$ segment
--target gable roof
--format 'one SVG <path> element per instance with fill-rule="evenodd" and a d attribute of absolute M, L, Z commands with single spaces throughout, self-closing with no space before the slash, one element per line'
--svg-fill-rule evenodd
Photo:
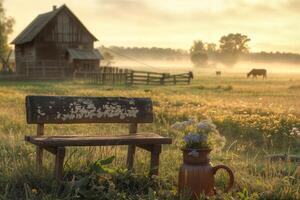
<path fill-rule="evenodd" d="M 93 37 L 94 41 L 97 41 L 97 38 L 88 31 L 88 30 L 83 24 L 76 16 L 66 5 L 62 5 L 62 6 L 52 11 L 38 15 L 19 35 L 10 43 L 13 44 L 23 44 L 29 42 L 30 42 L 42 31 L 44 27 L 64 9 L 67 9 L 76 19 L 85 30 Z"/>
<path fill-rule="evenodd" d="M 99 60 L 103 59 L 103 57 L 97 49 L 87 50 L 89 49 L 80 49 L 68 48 L 67 51 L 69 52 L 70 56 L 72 59 L 83 60 Z"/>

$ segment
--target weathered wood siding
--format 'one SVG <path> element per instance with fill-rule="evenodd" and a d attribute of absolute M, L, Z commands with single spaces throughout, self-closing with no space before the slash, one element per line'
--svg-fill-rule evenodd
<path fill-rule="evenodd" d="M 29 62 L 34 62 L 36 58 L 36 51 L 35 47 L 33 43 L 25 43 L 27 44 L 20 45 L 16 45 L 15 48 L 15 59 L 17 60 L 16 65 L 16 70 L 17 74 L 26 74 L 26 63 Z"/>
<path fill-rule="evenodd" d="M 67 50 L 69 48 L 89 49 L 90 50 L 94 49 L 94 42 L 95 38 L 91 35 L 85 27 L 81 25 L 78 19 L 67 9 L 63 9 L 58 13 L 56 17 L 51 20 L 36 37 L 32 42 L 20 45 L 16 45 L 16 70 L 18 74 L 30 76 L 55 77 L 61 78 L 62 77 L 72 76 L 74 71 L 76 68 L 75 66 L 68 57 Z M 93 70 L 99 68 L 99 61 L 91 61 L 89 68 Z"/>
<path fill-rule="evenodd" d="M 98 60 L 74 60 L 74 70 L 78 71 L 79 72 L 88 72 L 100 70 L 99 65 L 100 67 L 100 61 Z"/>
<path fill-rule="evenodd" d="M 92 37 L 85 28 L 83 28 L 75 18 L 66 10 L 64 10 L 60 13 L 50 22 L 48 24 L 44 29 L 37 37 L 35 40 L 35 46 L 37 54 L 37 60 L 51 59 L 62 60 L 66 60 L 67 48 L 74 48 L 93 49 L 94 47 L 93 43 L 94 41 Z"/>
<path fill-rule="evenodd" d="M 153 110 L 151 98 L 134 98 L 112 97 L 83 97 L 61 96 L 26 96 L 26 109 L 27 123 L 32 124 L 67 123 L 153 123 Z"/>

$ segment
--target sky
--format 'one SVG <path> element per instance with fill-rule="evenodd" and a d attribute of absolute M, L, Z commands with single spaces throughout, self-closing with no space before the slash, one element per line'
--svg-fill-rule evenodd
<path fill-rule="evenodd" d="M 220 37 L 229 33 L 241 33 L 246 35 L 252 40 L 249 44 L 251 51 L 280 51 L 300 53 L 300 28 L 299 24 L 300 16 L 300 0 L 183 0 L 4 0 L 4 6 L 8 15 L 14 17 L 16 21 L 13 34 L 9 37 L 11 42 L 37 15 L 51 10 L 53 5 L 60 6 L 65 3 L 79 18 L 86 26 L 99 40 L 96 45 L 139 46 L 173 48 L 189 49 L 194 40 L 202 40 L 206 42 L 213 42 L 218 43 Z"/>

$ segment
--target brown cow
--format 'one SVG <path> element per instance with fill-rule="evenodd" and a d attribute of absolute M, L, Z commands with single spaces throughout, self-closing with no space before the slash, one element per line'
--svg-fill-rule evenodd
<path fill-rule="evenodd" d="M 216 71 L 216 76 L 221 76 L 221 71 Z"/>
<path fill-rule="evenodd" d="M 257 76 L 263 76 L 263 79 L 267 77 L 267 70 L 265 69 L 253 69 L 248 73 L 247 74 L 247 78 L 249 78 L 252 74 L 252 78 L 257 78 Z"/>

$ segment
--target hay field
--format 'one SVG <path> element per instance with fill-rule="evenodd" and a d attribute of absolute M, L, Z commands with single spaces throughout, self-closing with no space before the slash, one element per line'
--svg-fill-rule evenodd
<path fill-rule="evenodd" d="M 218 78 L 212 75 L 197 74 L 191 85 L 154 87 L 150 86 L 135 86 L 131 87 L 119 86 L 101 86 L 69 81 L 25 82 L 12 82 L 0 81 L 0 199 L 81 199 L 70 195 L 63 196 L 56 190 L 57 186 L 52 176 L 54 157 L 46 153 L 43 174 L 38 173 L 34 168 L 35 154 L 35 146 L 24 143 L 24 135 L 35 135 L 35 125 L 26 125 L 24 100 L 26 95 L 55 95 L 100 96 L 151 97 L 154 103 L 155 123 L 148 125 L 141 125 L 138 129 L 156 132 L 173 138 L 173 145 L 165 146 L 161 155 L 160 176 L 160 181 L 168 186 L 155 187 L 155 191 L 135 197 L 131 199 L 185 199 L 176 195 L 177 173 L 182 161 L 180 147 L 183 136 L 172 131 L 170 127 L 173 123 L 193 117 L 200 119 L 211 118 L 227 141 L 225 148 L 214 152 L 211 157 L 212 164 L 225 163 L 235 171 L 236 182 L 231 194 L 225 194 L 221 192 L 226 183 L 227 177 L 224 173 L 217 174 L 217 184 L 220 195 L 224 199 L 300 199 L 300 169 L 299 164 L 284 162 L 269 163 L 264 157 L 269 154 L 278 153 L 287 153 L 300 155 L 300 139 L 290 135 L 291 129 L 296 128 L 300 129 L 300 75 L 270 74 L 267 80 L 260 80 L 246 79 L 244 74 L 228 74 Z M 125 168 L 126 147 L 92 147 L 88 148 L 68 148 L 65 166 L 66 173 L 78 173 L 86 170 L 91 163 L 99 159 L 115 155 L 116 159 L 112 162 L 112 167 Z M 98 135 L 127 133 L 127 125 L 93 124 L 91 125 L 47 125 L 45 131 L 45 135 L 67 134 Z M 136 174 L 142 175 L 148 172 L 149 154 L 139 149 L 136 156 L 135 169 Z M 134 193 L 128 188 L 120 193 L 119 188 L 115 188 L 111 194 L 124 193 Z M 112 199 L 117 198 L 104 196 L 99 199 Z"/>

